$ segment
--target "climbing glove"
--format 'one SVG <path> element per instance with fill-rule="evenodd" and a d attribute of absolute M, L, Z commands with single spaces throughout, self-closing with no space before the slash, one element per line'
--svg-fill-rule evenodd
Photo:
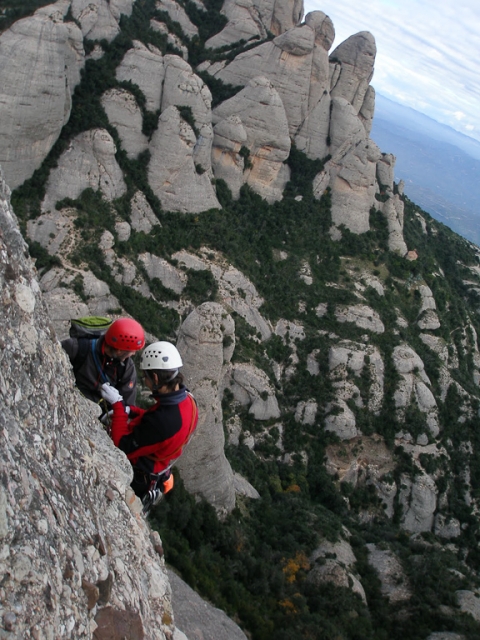
<path fill-rule="evenodd" d="M 101 385 L 101 394 L 104 400 L 105 400 L 112 405 L 118 402 L 123 400 L 123 397 L 116 388 L 110 385 L 110 383 L 105 383 Z"/>

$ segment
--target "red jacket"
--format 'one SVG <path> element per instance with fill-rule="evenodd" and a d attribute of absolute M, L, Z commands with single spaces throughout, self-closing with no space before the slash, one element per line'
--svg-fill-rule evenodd
<path fill-rule="evenodd" d="M 193 396 L 182 386 L 180 390 L 159 396 L 155 405 L 146 410 L 131 406 L 131 419 L 126 412 L 122 402 L 118 402 L 113 405 L 113 414 L 111 436 L 115 445 L 125 452 L 133 466 L 146 473 L 160 473 L 170 466 L 182 453 L 184 447 L 189 440 L 197 425 L 198 415 L 196 403 Z"/>

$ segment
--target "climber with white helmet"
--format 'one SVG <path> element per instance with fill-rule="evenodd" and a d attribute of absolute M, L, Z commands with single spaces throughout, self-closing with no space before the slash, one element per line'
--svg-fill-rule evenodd
<path fill-rule="evenodd" d="M 140 368 L 144 373 L 145 383 L 156 403 L 146 410 L 131 405 L 129 415 L 125 409 L 122 396 L 119 391 L 107 383 L 102 385 L 102 396 L 113 408 L 111 435 L 114 444 L 125 453 L 133 466 L 134 478 L 131 485 L 135 492 L 143 501 L 145 514 L 173 485 L 173 477 L 170 470 L 172 465 L 181 455 L 197 425 L 198 414 L 195 400 L 185 387 L 183 375 L 179 370 L 183 364 L 180 354 L 174 345 L 161 340 L 146 347 L 141 357 Z"/>
<path fill-rule="evenodd" d="M 68 355 L 74 370 L 76 385 L 83 395 L 94 402 L 102 402 L 101 385 L 106 382 L 116 388 L 122 396 L 126 405 L 134 404 L 136 399 L 137 376 L 132 356 L 143 348 L 145 343 L 145 337 L 143 327 L 137 321 L 131 318 L 124 317 L 113 321 L 107 329 L 105 334 L 95 339 L 78 338 L 72 337 L 62 340 L 61 345 Z"/>

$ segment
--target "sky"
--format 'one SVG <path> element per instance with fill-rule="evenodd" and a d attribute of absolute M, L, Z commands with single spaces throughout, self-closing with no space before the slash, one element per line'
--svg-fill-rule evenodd
<path fill-rule="evenodd" d="M 371 83 L 377 92 L 396 102 L 412 108 L 475 139 L 480 141 L 480 0 L 304 0 L 306 13 L 319 9 L 331 18 L 335 28 L 336 37 L 330 52 L 348 37 L 360 31 L 370 31 L 376 39 L 377 52 L 374 76 Z"/>

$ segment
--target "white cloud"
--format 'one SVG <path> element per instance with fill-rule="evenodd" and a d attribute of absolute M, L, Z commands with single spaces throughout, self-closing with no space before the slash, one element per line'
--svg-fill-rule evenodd
<path fill-rule="evenodd" d="M 349 0 L 305 0 L 305 11 L 321 10 L 331 17 L 335 27 L 336 37 L 333 48 L 348 37 L 362 30 L 368 30 L 374 35 L 377 45 L 377 53 L 374 76 L 372 83 L 376 90 L 390 98 L 419 110 L 436 119 L 478 139 L 480 135 L 476 124 L 480 110 L 480 58 L 478 54 L 478 39 L 480 31 L 480 3 L 476 0 L 409 0 L 356 0 L 354 4 Z M 463 113 L 465 117 L 458 119 L 457 113 Z"/>

